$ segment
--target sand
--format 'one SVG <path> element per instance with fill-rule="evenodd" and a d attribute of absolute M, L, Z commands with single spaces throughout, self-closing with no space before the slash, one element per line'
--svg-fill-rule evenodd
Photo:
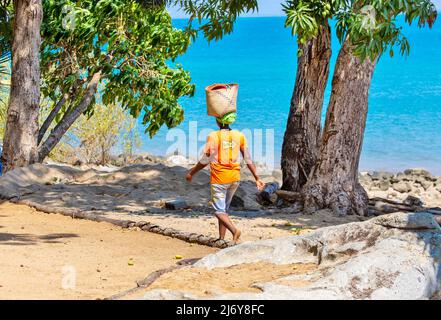
<path fill-rule="evenodd" d="M 5 202 L 0 205 L 0 250 L 1 254 L 0 275 L 0 299 L 102 299 L 137 286 L 135 281 L 143 279 L 156 270 L 176 265 L 175 255 L 181 255 L 185 258 L 199 258 L 217 250 L 212 248 L 186 243 L 182 241 L 146 232 L 119 228 L 111 224 L 72 219 L 61 215 L 42 213 L 28 207 Z"/>
<path fill-rule="evenodd" d="M 334 215 L 328 210 L 317 211 L 314 215 L 273 213 L 266 211 L 253 212 L 239 211 L 233 211 L 230 215 L 233 222 L 242 232 L 240 242 L 267 239 L 292 235 L 303 235 L 319 228 L 352 222 L 364 221 L 369 218 L 357 216 L 349 216 L 339 217 Z M 129 219 L 135 221 L 146 221 L 160 225 L 177 229 L 183 231 L 198 233 L 214 237 L 218 237 L 218 223 L 215 215 L 189 211 L 187 212 L 166 212 L 159 214 L 146 213 L 142 215 L 130 215 Z M 113 218 L 121 218 L 121 215 L 117 213 L 107 212 L 106 216 Z M 232 240 L 232 234 L 227 231 L 226 240 Z"/>
<path fill-rule="evenodd" d="M 182 268 L 163 275 L 150 286 L 147 290 L 162 289 L 180 290 L 192 293 L 201 297 L 208 298 L 216 294 L 242 292 L 260 292 L 260 289 L 255 286 L 255 284 L 271 281 L 289 275 L 305 274 L 316 269 L 318 265 L 312 264 L 293 264 L 279 265 L 268 263 L 258 262 L 260 263 L 242 264 L 224 268 L 205 269 L 197 268 Z M 308 285 L 306 281 L 296 284 L 300 286 Z"/>

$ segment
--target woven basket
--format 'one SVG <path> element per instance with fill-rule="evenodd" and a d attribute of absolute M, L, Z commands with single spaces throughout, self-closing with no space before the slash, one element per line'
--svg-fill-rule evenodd
<path fill-rule="evenodd" d="M 236 112 L 237 106 L 238 84 L 214 84 L 206 88 L 207 112 L 209 116 L 221 117 L 227 113 L 232 112 Z"/>

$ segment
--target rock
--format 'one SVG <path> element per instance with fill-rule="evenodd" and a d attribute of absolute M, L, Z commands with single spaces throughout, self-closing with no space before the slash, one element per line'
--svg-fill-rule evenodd
<path fill-rule="evenodd" d="M 435 189 L 439 192 L 441 192 L 441 178 L 438 178 L 435 184 Z"/>
<path fill-rule="evenodd" d="M 142 298 L 142 299 L 147 300 L 194 300 L 198 297 L 190 293 L 184 293 L 186 292 L 167 290 L 157 289 L 147 292 Z"/>
<path fill-rule="evenodd" d="M 244 200 L 239 196 L 238 195 L 234 195 L 231 202 L 230 206 L 233 208 L 239 209 L 243 209 L 245 204 Z"/>
<path fill-rule="evenodd" d="M 407 182 L 402 181 L 395 183 L 392 186 L 393 189 L 401 193 L 406 193 L 411 191 L 412 190 L 412 186 Z"/>
<path fill-rule="evenodd" d="M 426 190 L 433 186 L 435 184 L 432 181 L 424 179 L 419 177 L 415 181 L 422 186 L 424 190 Z"/>
<path fill-rule="evenodd" d="M 282 171 L 280 170 L 273 170 L 272 173 L 272 177 L 277 180 L 281 182 L 283 177 L 282 175 Z"/>
<path fill-rule="evenodd" d="M 181 166 L 185 166 L 189 164 L 189 160 L 185 157 L 181 155 L 173 155 L 167 158 L 167 162 L 173 165 Z"/>
<path fill-rule="evenodd" d="M 255 183 L 251 181 L 242 181 L 239 186 L 236 192 L 232 202 L 231 206 L 235 208 L 249 210 L 260 210 L 261 206 L 256 200 L 256 195 L 257 191 Z"/>
<path fill-rule="evenodd" d="M 389 180 L 383 180 L 381 181 L 380 181 L 378 186 L 381 191 L 386 191 L 390 188 L 390 184 L 391 185 Z"/>
<path fill-rule="evenodd" d="M 403 203 L 411 206 L 422 207 L 424 205 L 423 201 L 419 198 L 414 196 L 410 196 L 410 194 L 403 202 Z"/>
<path fill-rule="evenodd" d="M 415 168 L 413 169 L 408 169 L 404 171 L 404 174 L 409 175 L 421 176 L 426 177 L 432 177 L 430 173 L 427 170 L 419 168 Z"/>
<path fill-rule="evenodd" d="M 421 212 L 408 214 L 400 212 L 377 217 L 367 221 L 328 227 L 319 229 L 305 236 L 293 236 L 269 240 L 243 243 L 217 252 L 201 259 L 190 268 L 226 268 L 235 265 L 264 262 L 279 264 L 304 263 L 314 263 L 318 267 L 303 273 L 296 273 L 255 284 L 262 292 L 252 292 L 221 293 L 214 288 L 212 299 L 355 299 L 428 299 L 435 295 L 441 288 L 441 229 L 431 214 Z M 165 289 L 156 289 L 145 294 L 143 299 L 201 299 L 196 294 L 180 291 L 172 291 Z"/>
<path fill-rule="evenodd" d="M 374 181 L 379 180 L 389 180 L 395 176 L 391 173 L 382 171 L 373 171 L 375 172 L 369 173 L 369 175 Z"/>
<path fill-rule="evenodd" d="M 364 174 L 359 174 L 359 181 L 363 186 L 367 187 L 372 183 L 372 179 L 368 173 Z"/>
<path fill-rule="evenodd" d="M 165 204 L 165 208 L 169 210 L 180 210 L 184 209 L 189 208 L 189 207 L 186 201 L 181 199 L 176 199 L 178 200 L 166 201 Z"/>

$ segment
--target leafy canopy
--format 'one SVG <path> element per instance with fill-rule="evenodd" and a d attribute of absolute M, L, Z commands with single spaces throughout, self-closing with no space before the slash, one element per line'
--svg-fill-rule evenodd
<path fill-rule="evenodd" d="M 164 124 L 170 128 L 179 124 L 183 119 L 183 110 L 178 101 L 180 97 L 193 95 L 194 87 L 190 82 L 190 75 L 179 65 L 169 63 L 186 51 L 191 41 L 191 34 L 173 27 L 170 15 L 163 6 L 146 6 L 134 0 L 87 0 L 77 1 L 65 0 L 43 0 L 43 8 L 45 13 L 42 28 L 43 39 L 41 60 L 42 80 L 42 93 L 56 104 L 66 92 L 70 94 L 69 100 L 62 111 L 67 112 L 78 104 L 86 89 L 87 83 L 95 73 L 102 72 L 100 91 L 103 104 L 117 104 L 130 111 L 131 116 L 138 117 L 143 113 L 142 121 L 148 133 L 153 136 Z M 92 115 L 95 101 L 89 107 L 86 113 Z"/>
<path fill-rule="evenodd" d="M 258 10 L 258 0 L 170 0 L 165 1 L 167 5 L 180 7 L 185 14 L 189 16 L 188 29 L 193 31 L 193 35 L 196 35 L 194 31 L 202 31 L 203 35 L 208 41 L 221 39 L 225 35 L 233 32 L 234 23 L 239 15 L 246 12 L 253 12 Z M 194 21 L 199 22 L 195 27 Z"/>
<path fill-rule="evenodd" d="M 427 25 L 431 28 L 436 19 L 437 12 L 434 4 L 428 0 L 313 0 L 309 1 L 297 0 L 288 0 L 283 5 L 283 9 L 287 16 L 286 26 L 292 28 L 293 34 L 297 35 L 300 43 L 304 43 L 318 34 L 320 27 L 324 26 L 328 19 L 336 19 L 336 30 L 340 43 L 348 38 L 353 46 L 353 53 L 363 60 L 369 57 L 372 61 L 389 49 L 392 57 L 394 47 L 398 46 L 402 55 L 408 55 L 410 48 L 408 40 L 397 25 L 396 20 L 399 15 L 404 15 L 405 21 L 411 25 L 416 19 L 419 27 Z"/>

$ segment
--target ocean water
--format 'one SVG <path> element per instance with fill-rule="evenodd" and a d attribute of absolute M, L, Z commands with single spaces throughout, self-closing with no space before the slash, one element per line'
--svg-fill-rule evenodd
<path fill-rule="evenodd" d="M 267 139 L 263 138 L 263 155 L 265 160 L 279 168 L 281 147 L 296 74 L 297 49 L 296 40 L 284 26 L 284 17 L 240 18 L 237 22 L 234 32 L 220 41 L 208 44 L 203 38 L 199 38 L 190 48 L 186 54 L 178 59 L 185 69 L 191 72 L 193 83 L 197 85 L 194 98 L 183 98 L 181 102 L 185 110 L 185 121 L 176 129 L 170 131 L 164 128 L 151 140 L 143 134 L 142 151 L 163 155 L 172 152 L 179 143 L 179 152 L 189 156 L 196 156 L 194 149 L 200 148 L 204 143 L 207 130 L 216 128 L 214 119 L 206 115 L 204 87 L 213 83 L 239 83 L 238 120 L 234 127 L 240 130 L 250 130 L 254 143 L 258 144 L 259 129 L 271 136 Z M 436 174 L 441 174 L 441 20 L 432 29 L 409 26 L 400 21 L 404 32 L 411 44 L 411 55 L 403 58 L 396 52 L 395 57 L 391 59 L 387 53 L 380 60 L 376 69 L 370 93 L 368 117 L 360 165 L 360 170 L 378 170 L 399 171 L 413 167 L 423 167 Z M 333 46 L 332 72 L 340 45 L 334 35 Z M 330 77 L 325 99 L 324 114 L 330 94 Z M 174 20 L 176 27 L 185 26 L 185 20 Z M 266 152 L 266 143 L 274 146 L 274 152 Z M 259 154 L 259 145 L 252 152 Z M 274 142 L 270 139 L 273 131 Z"/>

